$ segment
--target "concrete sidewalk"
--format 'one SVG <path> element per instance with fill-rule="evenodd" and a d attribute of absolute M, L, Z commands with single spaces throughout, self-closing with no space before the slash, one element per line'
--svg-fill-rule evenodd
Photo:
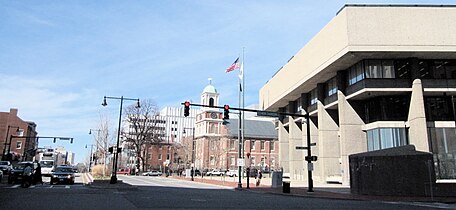
<path fill-rule="evenodd" d="M 451 203 L 456 203 L 456 195 L 453 197 L 424 197 L 392 196 L 377 196 L 359 195 L 351 194 L 349 186 L 343 186 L 339 184 L 330 184 L 314 183 L 313 192 L 307 192 L 307 182 L 291 181 L 290 193 L 283 193 L 283 187 L 275 188 L 271 188 L 271 178 L 263 178 L 259 187 L 255 186 L 255 178 L 250 179 L 250 189 L 246 189 L 247 178 L 240 180 L 242 181 L 242 190 L 246 190 L 258 193 L 268 193 L 292 196 L 297 196 L 319 198 L 341 199 L 356 200 L 370 200 L 396 202 L 428 202 Z M 237 177 L 194 177 L 194 181 L 212 184 L 232 187 L 236 189 L 238 186 L 239 181 Z M 186 180 L 191 181 L 190 177 L 170 176 L 167 178 Z"/>

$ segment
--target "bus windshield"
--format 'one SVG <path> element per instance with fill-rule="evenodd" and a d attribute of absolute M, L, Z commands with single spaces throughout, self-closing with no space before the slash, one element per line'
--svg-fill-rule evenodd
<path fill-rule="evenodd" d="M 42 168 L 52 168 L 54 163 L 54 161 L 50 160 L 42 160 L 44 161 L 40 161 L 40 164 Z"/>

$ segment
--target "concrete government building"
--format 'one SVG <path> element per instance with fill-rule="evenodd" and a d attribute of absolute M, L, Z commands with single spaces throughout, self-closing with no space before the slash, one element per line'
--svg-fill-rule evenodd
<path fill-rule="evenodd" d="M 312 147 L 312 154 L 318 156 L 318 161 L 314 162 L 313 180 L 317 182 L 337 181 L 345 185 L 350 185 L 348 156 L 352 154 L 406 145 L 414 145 L 417 151 L 431 152 L 434 156 L 435 171 L 438 181 L 456 181 L 456 132 L 455 128 L 456 112 L 456 5 L 345 5 L 327 25 L 319 32 L 268 81 L 259 92 L 260 104 L 264 110 L 297 113 L 309 113 L 311 117 L 311 141 L 317 145 Z M 277 121 L 280 165 L 285 173 L 289 173 L 292 180 L 307 180 L 307 164 L 304 159 L 306 152 L 302 150 L 296 150 L 295 146 L 306 146 L 306 130 L 305 119 L 287 116 Z"/>

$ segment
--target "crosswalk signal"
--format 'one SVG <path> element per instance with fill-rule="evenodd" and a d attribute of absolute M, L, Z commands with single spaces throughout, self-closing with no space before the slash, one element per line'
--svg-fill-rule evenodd
<path fill-rule="evenodd" d="M 224 105 L 224 118 L 222 119 L 226 120 L 229 119 L 229 105 Z"/>
<path fill-rule="evenodd" d="M 188 117 L 189 116 L 190 102 L 186 101 L 185 103 L 184 101 L 184 117 Z"/>

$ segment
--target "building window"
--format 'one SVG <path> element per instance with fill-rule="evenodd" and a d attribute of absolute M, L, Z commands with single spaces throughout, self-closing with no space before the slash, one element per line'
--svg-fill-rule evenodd
<path fill-rule="evenodd" d="M 394 65 L 394 64 L 393 60 L 366 60 L 365 63 L 365 74 L 366 78 L 395 78 Z"/>
<path fill-rule="evenodd" d="M 214 106 L 214 100 L 215 99 L 211 98 L 209 100 L 209 106 Z"/>
<path fill-rule="evenodd" d="M 274 151 L 274 141 L 270 141 L 270 151 Z"/>
<path fill-rule="evenodd" d="M 162 154 L 158 154 L 158 160 L 162 160 Z"/>
<path fill-rule="evenodd" d="M 317 103 L 318 99 L 318 95 L 317 88 L 313 89 L 310 93 L 310 99 L 309 97 L 310 101 L 310 105 L 313 105 Z"/>
<path fill-rule="evenodd" d="M 428 128 L 429 138 L 432 154 L 433 152 L 436 169 L 436 175 L 438 179 L 456 179 L 456 163 L 454 159 L 456 156 L 456 128 Z"/>
<path fill-rule="evenodd" d="M 211 165 L 215 165 L 215 157 L 214 156 L 210 156 L 210 163 Z"/>
<path fill-rule="evenodd" d="M 251 150 L 255 150 L 255 140 L 251 140 Z"/>
<path fill-rule="evenodd" d="M 426 117 L 427 121 L 450 121 L 454 120 L 454 115 L 453 106 L 455 106 L 451 104 L 451 98 L 449 97 L 425 97 L 424 99 L 425 105 L 425 109 Z"/>
<path fill-rule="evenodd" d="M 349 77 L 349 81 L 348 79 L 349 85 L 352 85 L 364 79 L 364 75 L 363 62 L 359 62 L 353 66 L 349 69 L 349 74 L 348 72 Z"/>
<path fill-rule="evenodd" d="M 337 93 L 337 80 L 335 77 L 326 82 L 326 95 L 327 97 L 333 95 Z"/>
<path fill-rule="evenodd" d="M 22 147 L 22 142 L 20 141 L 19 140 L 16 144 L 16 149 L 21 149 Z"/>
<path fill-rule="evenodd" d="M 251 159 L 251 166 L 254 166 L 255 168 L 256 164 L 256 158 L 252 156 Z"/>
<path fill-rule="evenodd" d="M 261 150 L 265 150 L 265 141 L 260 141 L 260 146 Z"/>
<path fill-rule="evenodd" d="M 235 149 L 235 140 L 230 140 L 230 149 L 233 149 L 231 150 Z"/>
<path fill-rule="evenodd" d="M 168 152 L 166 159 L 166 160 L 170 160 L 170 154 Z"/>
<path fill-rule="evenodd" d="M 230 159 L 230 165 L 233 166 L 235 165 L 235 157 L 231 156 Z"/>
<path fill-rule="evenodd" d="M 405 128 L 375 128 L 377 129 L 368 130 L 367 133 L 367 139 L 368 151 L 372 151 L 389 148 L 407 145 L 407 141 L 406 130 Z"/>

